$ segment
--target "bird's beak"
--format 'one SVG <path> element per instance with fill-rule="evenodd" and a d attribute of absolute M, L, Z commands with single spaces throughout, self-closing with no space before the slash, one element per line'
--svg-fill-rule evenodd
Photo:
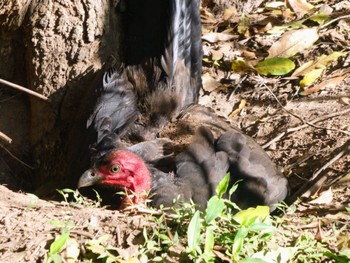
<path fill-rule="evenodd" d="M 92 169 L 88 169 L 90 170 L 85 171 L 81 177 L 80 178 L 78 184 L 78 188 L 80 188 L 90 186 L 96 184 L 100 181 L 101 181 L 102 177 L 97 175 L 96 174 Z"/>

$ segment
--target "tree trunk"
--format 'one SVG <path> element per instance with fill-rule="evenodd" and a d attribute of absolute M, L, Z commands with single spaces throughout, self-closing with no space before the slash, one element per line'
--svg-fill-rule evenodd
<path fill-rule="evenodd" d="M 30 109 L 30 115 L 17 113 L 20 118 L 17 122 L 19 129 L 25 125 L 27 130 L 20 135 L 31 145 L 32 153 L 32 164 L 34 168 L 33 187 L 38 190 L 38 195 L 53 191 L 56 187 L 73 186 L 88 159 L 88 150 L 82 134 L 85 130 L 85 122 L 89 106 L 89 96 L 94 85 L 93 81 L 101 67 L 110 55 L 117 57 L 119 49 L 119 34 L 118 30 L 120 21 L 115 3 L 107 0 L 84 0 L 58 1 L 50 0 L 22 1 L 6 0 L 0 12 L 1 37 L 0 62 L 0 77 L 24 85 L 33 90 L 48 97 L 48 102 L 30 96 L 28 105 L 24 103 L 26 97 L 21 93 L 21 103 L 25 113 Z M 1 120 L 0 131 L 3 131 L 11 119 L 3 116 Z M 14 132 L 15 128 L 6 130 L 10 137 Z M 14 139 L 13 145 L 22 145 L 19 141 Z M 3 43 L 7 43 L 7 50 Z M 74 156 L 78 160 L 71 160 Z M 31 124 L 24 125 L 26 121 Z M 10 92 L 7 87 L 6 92 Z"/>

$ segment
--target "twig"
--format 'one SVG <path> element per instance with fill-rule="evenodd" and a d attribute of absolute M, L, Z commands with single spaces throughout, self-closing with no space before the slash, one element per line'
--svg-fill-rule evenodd
<path fill-rule="evenodd" d="M 10 144 L 12 141 L 12 139 L 5 134 L 1 132 L 0 133 L 0 139 L 4 141 L 5 141 L 5 142 Z"/>
<path fill-rule="evenodd" d="M 337 176 L 328 183 L 324 188 L 327 189 L 331 187 L 331 186 L 344 184 L 348 185 L 350 182 L 350 178 L 346 179 L 343 181 L 342 179 L 348 175 L 350 174 L 349 171 L 347 171 Z"/>
<path fill-rule="evenodd" d="M 347 153 L 350 152 L 350 141 L 349 141 L 345 143 L 344 148 L 344 149 L 329 161 L 324 165 L 316 172 L 314 174 L 310 179 L 310 180 L 314 180 L 321 172 L 327 168 L 336 161 L 342 157 Z"/>
<path fill-rule="evenodd" d="M 34 167 L 31 166 L 27 164 L 21 160 L 13 154 L 5 147 L 1 144 L 0 143 L 0 147 L 4 149 L 12 158 L 19 162 L 23 165 L 30 169 L 34 170 Z"/>
<path fill-rule="evenodd" d="M 319 129 L 323 129 L 335 131 L 343 133 L 350 136 L 350 133 L 346 131 L 332 128 L 327 128 L 315 125 L 314 126 L 315 123 L 323 121 L 327 119 L 342 115 L 346 113 L 350 112 L 350 108 L 348 108 L 344 110 L 339 112 L 333 113 L 328 114 L 321 117 L 315 118 L 315 119 L 308 122 L 301 120 L 305 123 L 301 125 L 296 127 L 291 128 L 287 128 L 286 131 L 283 132 L 278 135 L 273 139 L 262 146 L 264 149 L 268 147 L 273 143 L 277 141 L 287 134 L 298 131 L 309 126 Z M 286 111 L 289 113 L 287 110 Z"/>
<path fill-rule="evenodd" d="M 349 139 L 342 147 L 343 149 L 335 156 L 325 164 L 318 170 L 317 170 L 309 180 L 308 183 L 305 184 L 300 188 L 291 196 L 290 201 L 294 201 L 295 200 L 300 196 L 306 197 L 310 197 L 315 191 L 315 189 L 319 189 L 326 180 L 327 178 L 327 174 L 321 175 L 321 172 L 325 170 L 327 168 L 346 154 L 350 152 L 350 141 Z"/>
<path fill-rule="evenodd" d="M 0 78 L 0 83 L 19 90 L 25 92 L 29 94 L 37 97 L 44 100 L 47 100 L 48 98 L 40 94 L 29 89 L 19 85 L 5 80 Z"/>
<path fill-rule="evenodd" d="M 309 214 L 313 212 L 317 212 L 317 214 L 321 214 L 326 213 L 326 214 L 333 213 L 341 211 L 345 211 L 346 209 L 350 204 L 348 202 L 348 204 L 330 205 L 317 206 L 309 208 L 305 208 L 307 209 L 300 211 L 296 211 L 302 214 Z M 303 228 L 307 228 L 305 225 L 304 227 L 300 227 Z M 310 228 L 312 228 L 311 226 Z"/>
<path fill-rule="evenodd" d="M 342 19 L 346 19 L 349 18 L 350 20 L 350 15 L 343 15 L 345 16 L 341 16 L 334 19 L 326 23 L 319 28 L 322 29 L 337 21 Z"/>
<path fill-rule="evenodd" d="M 343 133 L 350 136 L 350 133 L 346 131 L 332 128 L 327 128 L 316 125 L 315 124 L 315 123 L 337 116 L 350 112 L 350 108 L 348 108 L 340 112 L 339 112 L 328 114 L 324 116 L 313 119 L 315 120 L 309 121 L 305 121 L 304 119 L 288 110 L 284 107 L 277 97 L 268 86 L 263 83 L 264 87 L 268 90 L 275 99 L 276 101 L 284 111 L 303 122 L 303 124 L 299 126 L 293 128 L 289 128 L 285 131 L 276 136 L 276 137 L 268 142 L 261 147 L 265 149 L 271 145 L 273 143 L 279 140 L 284 136 L 287 134 L 300 130 L 309 126 L 310 126 L 317 129 L 323 129 L 335 131 Z"/>
<path fill-rule="evenodd" d="M 314 156 L 318 155 L 323 151 L 326 149 L 321 149 L 314 153 L 309 154 L 301 159 L 291 164 L 284 167 L 283 169 L 284 171 L 289 170 L 297 166 L 298 166 L 302 163 L 306 162 L 306 161 Z M 305 180 L 305 178 L 301 178 L 300 176 L 300 179 Z"/>

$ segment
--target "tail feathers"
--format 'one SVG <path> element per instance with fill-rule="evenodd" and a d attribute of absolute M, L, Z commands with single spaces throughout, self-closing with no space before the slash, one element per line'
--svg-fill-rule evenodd
<path fill-rule="evenodd" d="M 197 97 L 193 98 L 197 101 L 198 100 L 199 90 L 201 88 L 202 84 L 201 76 L 202 72 L 202 57 L 203 55 L 201 37 L 201 28 L 200 5 L 200 1 L 191 1 L 191 58 L 191 83 Z"/>
<path fill-rule="evenodd" d="M 201 35 L 201 28 L 199 8 L 199 0 L 173 0 L 171 4 L 170 12 L 172 16 L 170 26 L 169 28 L 168 43 L 163 56 L 161 59 L 161 64 L 167 76 L 167 86 L 180 96 L 180 109 L 192 103 L 196 103 L 198 100 L 198 95 L 201 84 L 201 61 L 202 55 L 200 35 Z"/>

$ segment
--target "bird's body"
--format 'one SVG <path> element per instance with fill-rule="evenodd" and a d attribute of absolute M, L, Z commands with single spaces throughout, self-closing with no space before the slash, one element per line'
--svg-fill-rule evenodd
<path fill-rule="evenodd" d="M 287 194 L 287 181 L 278 171 L 263 149 L 252 139 L 220 118 L 210 109 L 197 104 L 201 82 L 201 58 L 199 0 L 164 0 L 163 4 L 167 3 L 168 17 L 163 51 L 159 54 L 152 49 L 141 54 L 144 58 L 140 60 L 140 55 L 131 55 L 125 63 L 107 71 L 97 92 L 98 100 L 87 123 L 89 128 L 95 134 L 94 153 L 92 159 L 92 166 L 84 173 L 79 182 L 80 187 L 96 184 L 126 189 L 127 193 L 135 196 L 124 198 L 122 205 L 141 202 L 146 197 L 146 193 L 151 192 L 153 206 L 171 206 L 175 198 L 185 201 L 193 200 L 199 207 L 205 208 L 207 200 L 214 194 L 217 185 L 227 172 L 231 172 L 231 185 L 238 180 L 243 180 L 232 200 L 244 207 L 261 204 L 270 206 L 284 199 Z"/>

